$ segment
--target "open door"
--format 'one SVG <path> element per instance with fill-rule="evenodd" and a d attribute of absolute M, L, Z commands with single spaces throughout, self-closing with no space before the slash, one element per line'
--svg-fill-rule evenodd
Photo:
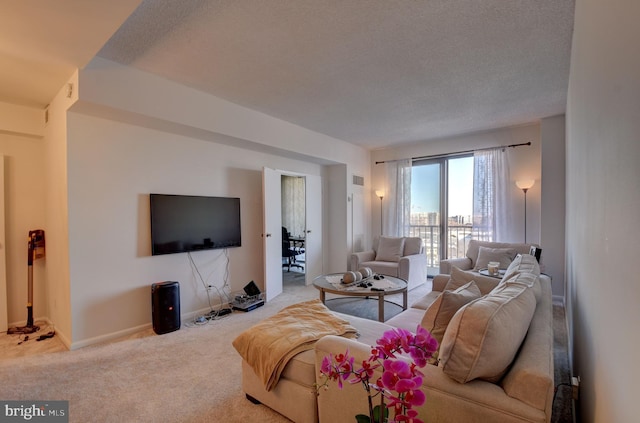
<path fill-rule="evenodd" d="M 282 267 L 282 247 L 281 218 L 281 173 L 273 169 L 263 167 L 263 231 L 262 235 L 263 239 L 264 263 L 264 285 L 266 302 L 281 294 L 283 290 Z"/>
<path fill-rule="evenodd" d="M 305 250 L 306 278 L 305 283 L 308 285 L 312 283 L 313 279 L 323 273 L 322 244 L 322 204 L 321 177 L 314 175 L 305 175 L 306 219 L 305 242 Z"/>

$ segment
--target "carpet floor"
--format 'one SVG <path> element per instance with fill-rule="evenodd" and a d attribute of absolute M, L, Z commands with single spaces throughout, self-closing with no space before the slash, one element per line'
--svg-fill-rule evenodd
<path fill-rule="evenodd" d="M 240 386 L 241 370 L 240 359 L 230 343 L 237 334 L 292 303 L 318 298 L 318 290 L 304 284 L 304 275 L 296 272 L 285 272 L 285 292 L 262 307 L 247 313 L 236 312 L 203 325 L 184 324 L 180 330 L 159 336 L 149 330 L 118 342 L 88 347 L 73 351 L 26 354 L 22 357 L 8 358 L 4 353 L 5 339 L 0 339 L 0 372 L 2 383 L 0 387 L 0 400 L 69 400 L 69 422 L 211 422 L 215 421 L 236 422 L 259 421 L 263 423 L 282 423 L 290 421 L 262 405 L 255 405 L 246 400 Z M 327 306 L 337 311 L 377 319 L 377 302 L 364 299 L 338 299 L 327 300 Z M 554 422 L 571 422 L 571 402 L 563 390 L 559 390 L 554 406 Z M 559 349 L 556 356 L 556 378 L 561 384 L 567 370 L 566 355 Z M 429 284 L 409 292 L 409 304 L 430 290 Z M 564 329 L 564 314 L 561 306 L 557 318 L 559 328 Z M 388 305 L 388 318 L 400 311 L 399 307 Z M 400 296 L 389 300 L 401 303 Z M 25 349 L 34 344 L 24 343 Z M 556 333 L 556 341 L 563 336 Z"/>

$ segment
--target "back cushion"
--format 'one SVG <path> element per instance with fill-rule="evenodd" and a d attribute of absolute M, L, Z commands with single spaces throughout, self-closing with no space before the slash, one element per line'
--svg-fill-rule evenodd
<path fill-rule="evenodd" d="M 516 255 L 515 249 L 507 248 L 491 248 L 480 246 L 477 259 L 473 270 L 479 270 L 488 267 L 488 262 L 499 262 L 499 269 L 506 269 L 512 262 Z"/>
<path fill-rule="evenodd" d="M 400 237 L 382 237 L 379 239 L 377 252 L 375 260 L 378 261 L 399 262 L 404 250 L 404 238 Z"/>
<path fill-rule="evenodd" d="M 415 237 L 407 237 L 404 241 L 404 251 L 403 256 L 419 254 L 422 252 L 422 244 L 423 242 L 421 238 Z"/>
<path fill-rule="evenodd" d="M 444 289 L 445 290 L 454 290 L 466 284 L 471 281 L 475 281 L 482 295 L 488 294 L 490 292 L 497 286 L 500 281 L 500 279 L 466 271 L 461 270 L 453 265 L 451 272 L 450 278 Z"/>
<path fill-rule="evenodd" d="M 440 362 L 443 372 L 453 379 L 461 383 L 465 383 L 475 379 L 483 379 L 492 382 L 498 382 L 508 369 L 525 337 L 536 307 L 536 299 L 531 289 L 521 284 L 504 284 L 497 287 L 490 294 L 473 301 L 462 307 L 452 318 L 445 332 L 439 352 Z"/>
<path fill-rule="evenodd" d="M 470 240 L 467 248 L 466 255 L 472 262 L 472 268 L 475 267 L 476 262 L 478 257 L 479 251 L 480 246 L 491 248 L 510 248 L 515 249 L 516 253 L 525 254 L 529 253 L 531 246 L 538 246 L 537 244 L 513 243 L 494 242 L 473 240 L 474 239 Z"/>
<path fill-rule="evenodd" d="M 514 260 L 511 263 L 505 272 L 503 280 L 510 278 L 513 274 L 518 273 L 530 273 L 536 276 L 540 276 L 540 268 L 538 263 L 534 256 L 527 254 L 518 254 Z"/>
<path fill-rule="evenodd" d="M 438 297 L 427 309 L 421 321 L 421 326 L 430 332 L 433 337 L 437 340 L 439 345 L 441 343 L 446 329 L 451 319 L 454 315 L 461 307 L 475 299 L 480 298 L 481 294 L 475 282 L 472 281 L 453 291 L 443 291 Z"/>

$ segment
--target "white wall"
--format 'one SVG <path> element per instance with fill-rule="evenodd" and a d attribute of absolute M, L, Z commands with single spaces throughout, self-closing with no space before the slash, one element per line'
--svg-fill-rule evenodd
<path fill-rule="evenodd" d="M 564 300 L 565 292 L 565 200 L 566 196 L 565 183 L 565 175 L 566 171 L 565 162 L 566 155 L 565 130 L 565 117 L 565 115 L 541 119 L 541 155 L 542 159 L 541 202 L 541 225 L 540 244 L 544 246 L 543 250 L 545 273 L 552 276 L 552 289 L 553 295 L 560 299 Z"/>
<path fill-rule="evenodd" d="M 635 398 L 640 378 L 637 353 L 640 347 L 637 329 L 640 325 L 640 287 L 637 262 L 640 243 L 638 220 L 640 205 L 640 80 L 640 25 L 636 22 L 640 12 L 640 2 L 633 0 L 584 0 L 576 3 L 567 113 L 567 256 L 568 308 L 574 374 L 581 377 L 578 422 L 630 422 L 639 420 Z"/>
<path fill-rule="evenodd" d="M 148 193 L 158 193 L 241 197 L 242 247 L 229 249 L 230 272 L 228 293 L 238 291 L 252 279 L 263 288 L 262 217 L 262 166 L 320 175 L 321 166 L 176 135 L 78 114 L 70 113 L 68 122 L 69 225 L 73 334 L 74 339 L 90 342 L 92 338 L 146 325 L 150 320 L 150 286 L 154 281 L 175 280 L 181 283 L 181 306 L 183 312 L 208 309 L 206 290 L 192 272 L 186 253 L 151 257 Z M 191 253 L 207 283 L 222 290 L 226 259 L 222 250 Z M 220 300 L 214 291 L 214 305 L 218 305 Z"/>
<path fill-rule="evenodd" d="M 186 254 L 150 257 L 148 194 L 152 192 L 186 194 L 239 196 L 242 204 L 243 247 L 229 250 L 230 264 L 229 291 L 238 291 L 251 279 L 263 287 L 262 238 L 262 186 L 261 171 L 263 166 L 325 177 L 323 216 L 345 230 L 324 238 L 325 268 L 344 268 L 351 241 L 347 219 L 347 197 L 353 172 L 368 177 L 370 156 L 366 150 L 244 108 L 139 71 L 99 59 L 79 73 L 79 98 L 67 115 L 66 128 L 61 128 L 67 146 L 57 146 L 52 155 L 66 153 L 68 180 L 68 243 L 71 348 L 112 338 L 150 325 L 150 284 L 161 280 L 178 280 L 181 284 L 182 315 L 208 309 L 206 291 L 193 274 Z M 225 259 L 220 251 L 194 252 L 193 257 L 207 281 L 222 289 Z"/>
<path fill-rule="evenodd" d="M 67 169 L 68 154 L 67 143 L 67 110 L 77 99 L 77 89 L 73 89 L 73 96 L 67 97 L 66 83 L 50 103 L 47 114 L 48 120 L 45 126 L 44 152 L 46 161 L 44 182 L 45 186 L 46 231 L 47 253 L 46 269 L 47 277 L 47 299 L 49 307 L 49 318 L 55 324 L 57 336 L 67 347 L 71 347 L 72 339 L 71 302 L 71 294 L 69 275 L 69 242 L 68 225 L 69 213 L 68 204 Z M 77 72 L 67 81 L 77 87 Z"/>
<path fill-rule="evenodd" d="M 0 247 L 0 251 L 5 254 L 7 287 L 6 292 L 0 292 L 0 300 L 7 303 L 7 318 L 9 326 L 24 325 L 27 317 L 27 252 L 28 246 L 27 239 L 29 230 L 45 228 L 45 166 L 43 146 L 44 111 L 37 109 L 0 103 L 0 159 L 4 158 L 5 206 L 5 244 Z M 48 317 L 48 312 L 46 296 L 47 276 L 44 270 L 46 259 L 35 261 L 33 267 L 34 296 L 33 313 L 36 320 Z"/>

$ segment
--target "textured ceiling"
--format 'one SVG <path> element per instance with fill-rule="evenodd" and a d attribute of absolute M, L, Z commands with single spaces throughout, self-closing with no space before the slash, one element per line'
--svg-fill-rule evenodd
<path fill-rule="evenodd" d="M 574 6 L 573 0 L 396 0 L 306 0 L 284 1 L 246 0 L 206 0 L 187 2 L 168 0 L 145 0 L 100 52 L 100 56 L 160 75 L 242 105 L 340 139 L 374 148 L 529 122 L 565 112 Z"/>
<path fill-rule="evenodd" d="M 4 64 L 7 48 L 18 46 L 25 66 L 10 71 L 0 66 L 0 102 L 20 94 L 8 88 L 20 73 L 32 72 L 31 83 L 42 84 L 54 73 L 65 73 L 73 66 L 82 67 L 94 54 L 158 75 L 264 113 L 331 136 L 371 148 L 425 140 L 530 122 L 565 112 L 573 20 L 574 0 L 194 0 L 146 0 L 120 25 L 124 18 L 109 9 L 113 3 L 121 13 L 136 6 L 139 0 L 88 2 L 81 0 L 60 0 L 38 4 L 16 16 L 2 13 L 0 32 L 0 64 Z M 17 2 L 1 0 L 10 9 L 26 9 L 32 1 Z M 22 102 L 42 103 L 42 95 Z M 54 93 L 64 84 L 64 79 L 55 86 Z M 35 32 L 40 44 L 31 41 Z M 51 13 L 63 4 L 64 10 Z"/>

